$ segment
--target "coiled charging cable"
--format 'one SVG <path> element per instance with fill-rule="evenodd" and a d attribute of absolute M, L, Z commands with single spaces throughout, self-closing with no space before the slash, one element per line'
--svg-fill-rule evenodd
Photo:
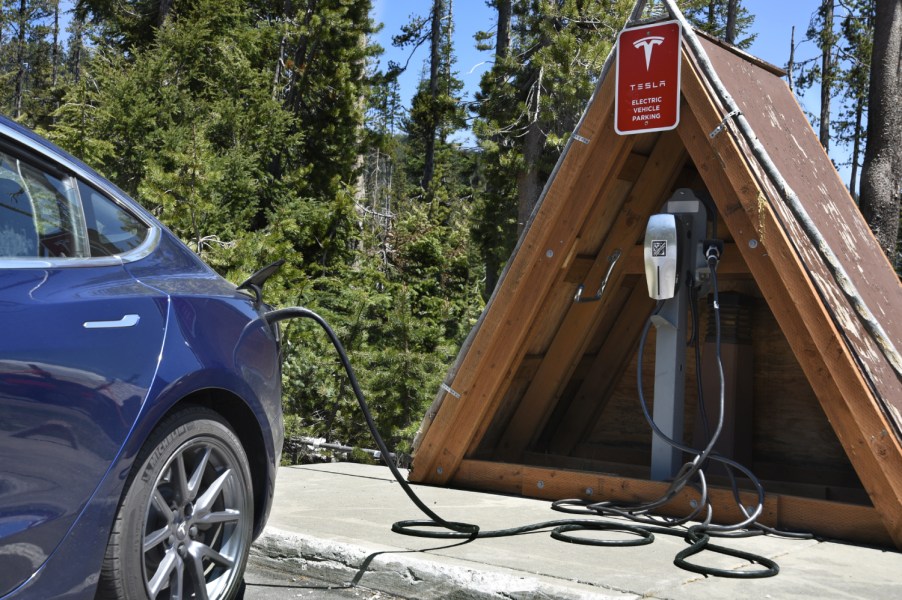
<path fill-rule="evenodd" d="M 762 556 L 709 543 L 711 537 L 742 537 L 771 533 L 793 537 L 812 537 L 808 535 L 783 533 L 754 522 L 763 510 L 764 494 L 763 487 L 749 470 L 732 460 L 714 453 L 713 449 L 723 425 L 724 396 L 722 366 L 720 370 L 721 385 L 720 412 L 716 429 L 707 446 L 700 451 L 676 442 L 662 433 L 650 416 L 641 387 L 641 357 L 651 320 L 647 322 L 640 341 L 639 390 L 643 411 L 654 432 L 676 448 L 695 456 L 685 464 L 662 497 L 652 502 L 634 505 L 619 505 L 609 502 L 592 503 L 581 500 L 560 500 L 552 504 L 553 509 L 564 513 L 594 515 L 593 519 L 559 519 L 500 530 L 481 530 L 478 525 L 445 520 L 432 510 L 419 498 L 391 459 L 392 455 L 376 426 L 344 347 L 328 323 L 315 312 L 303 307 L 291 307 L 268 312 L 262 317 L 270 326 L 289 319 L 306 318 L 315 321 L 326 333 L 334 347 L 347 374 L 359 406 L 384 462 L 408 497 L 429 518 L 424 520 L 406 520 L 393 523 L 391 530 L 399 534 L 429 538 L 470 540 L 518 535 L 550 528 L 552 538 L 572 543 L 597 546 L 637 546 L 653 543 L 655 533 L 683 537 L 690 546 L 675 555 L 674 564 L 686 570 L 706 575 L 734 578 L 758 578 L 774 576 L 780 571 L 777 563 Z M 727 465 L 735 499 L 746 519 L 732 525 L 712 525 L 713 510 L 708 500 L 703 467 L 709 459 Z M 694 479 L 698 478 L 701 500 L 689 515 L 678 518 L 654 517 L 650 512 L 671 500 Z M 755 570 L 726 570 L 689 563 L 688 558 L 705 550 L 738 558 L 763 567 Z M 753 482 L 758 492 L 758 505 L 751 513 L 742 505 L 731 469 L 740 471 Z M 720 367 L 720 323 L 716 273 L 719 255 L 709 252 L 708 261 L 712 276 L 717 344 L 717 362 Z M 598 539 L 573 536 L 573 531 L 619 531 L 635 536 L 627 539 Z M 706 516 L 702 522 L 684 529 L 676 529 L 694 519 L 706 510 Z M 597 519 L 606 516 L 623 517 L 631 522 Z"/>

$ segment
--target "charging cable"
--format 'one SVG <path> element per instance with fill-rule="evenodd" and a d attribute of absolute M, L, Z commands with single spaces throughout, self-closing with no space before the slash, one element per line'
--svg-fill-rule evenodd
<path fill-rule="evenodd" d="M 734 578 L 758 578 L 774 576 L 780 571 L 777 563 L 763 556 L 709 543 L 712 537 L 743 537 L 770 533 L 792 537 L 812 537 L 808 535 L 781 532 L 755 523 L 764 508 L 764 489 L 750 471 L 738 463 L 713 452 L 724 422 L 724 382 L 720 354 L 720 320 L 716 273 L 721 251 L 715 244 L 706 248 L 706 258 L 711 271 L 715 315 L 717 361 L 720 373 L 720 409 L 716 429 L 706 447 L 700 451 L 670 439 L 655 424 L 649 413 L 642 389 L 642 355 L 651 320 L 647 322 L 640 341 L 638 374 L 640 402 L 654 433 L 679 450 L 694 455 L 682 468 L 661 498 L 651 502 L 632 505 L 620 505 L 609 502 L 592 503 L 582 500 L 558 500 L 551 507 L 560 512 L 595 516 L 591 519 L 559 519 L 500 530 L 481 530 L 478 525 L 445 520 L 432 510 L 419 498 L 391 459 L 392 455 L 377 428 L 345 350 L 334 331 L 321 316 L 302 306 L 269 311 L 262 318 L 271 326 L 288 319 L 305 318 L 315 321 L 326 333 L 335 349 L 346 372 L 364 418 L 385 463 L 405 493 L 428 519 L 398 521 L 392 525 L 392 531 L 400 534 L 429 538 L 473 540 L 517 535 L 550 528 L 552 538 L 572 543 L 599 546 L 638 546 L 652 543 L 656 534 L 682 536 L 690 546 L 675 555 L 674 564 L 686 570 L 706 575 Z M 726 465 L 736 500 L 744 519 L 732 525 L 713 525 L 713 507 L 709 504 L 703 467 L 710 460 Z M 696 478 L 701 499 L 689 515 L 677 518 L 657 517 L 650 513 L 670 501 Z M 705 550 L 738 558 L 760 565 L 761 569 L 736 571 L 697 565 L 686 559 Z M 733 468 L 751 480 L 758 493 L 758 505 L 751 511 L 742 505 L 733 472 Z M 574 536 L 573 531 L 620 531 L 634 536 L 626 539 L 599 539 Z M 700 516 L 703 511 L 707 511 L 702 523 L 677 529 Z M 603 520 L 596 517 L 622 517 L 630 522 Z"/>

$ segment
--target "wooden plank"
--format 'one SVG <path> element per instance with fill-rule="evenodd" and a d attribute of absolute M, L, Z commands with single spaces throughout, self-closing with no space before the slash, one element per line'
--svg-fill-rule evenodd
<path fill-rule="evenodd" d="M 453 475 L 479 430 L 489 423 L 504 393 L 504 383 L 513 378 L 516 363 L 522 358 L 525 336 L 577 238 L 579 229 L 604 182 L 621 170 L 635 140 L 613 134 L 613 80 L 611 76 L 599 88 L 579 128 L 578 134 L 590 142 L 572 141 L 547 186 L 539 205 L 475 331 L 461 352 L 446 385 L 452 391 L 445 394 L 439 408 L 419 440 L 411 480 L 444 484 Z"/>
<path fill-rule="evenodd" d="M 590 256 L 594 258 L 601 252 L 606 233 L 612 220 L 610 215 L 612 207 L 618 207 L 623 205 L 634 187 L 633 183 L 618 179 L 611 182 L 606 182 L 603 195 L 604 201 L 597 200 L 581 227 L 581 233 L 580 240 L 576 247 L 577 251 L 574 257 L 581 256 Z"/>
<path fill-rule="evenodd" d="M 662 496 L 668 488 L 668 483 L 627 478 L 599 473 L 534 467 L 505 463 L 464 460 L 452 482 L 458 487 L 507 493 L 552 501 L 565 498 L 585 499 L 598 502 L 606 500 L 623 503 L 652 501 Z M 790 530 L 811 532 L 817 535 L 863 543 L 890 546 L 893 542 L 877 511 L 871 507 L 784 495 L 768 494 L 765 499 L 764 510 L 759 521 L 768 526 Z M 731 489 L 709 486 L 709 497 L 713 507 L 716 523 L 738 522 L 741 518 Z M 698 492 L 693 489 L 684 489 L 656 514 L 678 517 L 689 513 L 693 502 L 699 499 Z M 757 495 L 748 491 L 740 491 L 740 499 L 745 506 L 757 504 Z"/>
<path fill-rule="evenodd" d="M 842 179 L 811 128 L 807 118 L 784 80 L 748 66 L 723 48 L 703 42 L 709 58 L 759 139 L 806 211 L 811 220 L 844 267 L 849 278 L 898 349 L 902 344 L 902 291 L 898 276 L 879 245 Z M 857 333 L 848 332 L 861 361 L 869 369 L 877 390 L 890 391 L 881 384 L 882 377 L 898 384 L 899 378 L 890 367 L 880 368 L 882 354 L 875 347 L 873 356 L 856 338 Z M 897 434 L 902 430 L 902 395 L 896 387 L 896 395 L 884 394 L 882 399 L 891 403 L 895 400 L 899 415 Z M 834 305 L 836 311 L 843 307 Z"/>
<path fill-rule="evenodd" d="M 747 163 L 744 152 L 728 127 L 712 140 L 708 135 L 721 121 L 721 113 L 710 98 L 693 65 L 684 56 L 682 85 L 686 104 L 678 131 L 708 187 L 753 275 L 786 336 L 799 362 L 895 544 L 902 549 L 902 447 L 872 393 L 813 286 L 766 194 Z"/>
<path fill-rule="evenodd" d="M 578 361 L 591 339 L 591 335 L 610 303 L 611 296 L 607 295 L 597 302 L 582 304 L 571 304 L 564 319 L 546 353 L 546 357 L 511 420 L 496 451 L 500 459 L 515 459 L 538 436 Z M 648 216 L 665 201 L 675 178 L 679 174 L 686 159 L 685 151 L 679 137 L 670 132 L 661 135 L 636 185 L 624 205 L 605 207 L 610 215 L 602 249 L 587 276 L 587 287 L 604 278 L 610 266 L 609 256 L 616 251 L 631 248 L 644 229 Z M 616 289 L 622 280 L 623 271 L 615 267 L 608 282 L 609 288 Z M 563 285 L 564 272 L 557 285 Z M 595 202 L 605 202 L 604 197 Z M 546 313 L 541 318 L 551 318 Z"/>
<path fill-rule="evenodd" d="M 645 322 L 654 307 L 654 301 L 649 298 L 644 280 L 637 283 L 623 309 L 596 356 L 587 376 L 573 399 L 552 440 L 550 451 L 555 454 L 569 455 L 575 447 L 594 426 L 603 411 L 611 392 L 619 381 L 637 346 Z"/>
<path fill-rule="evenodd" d="M 520 398 L 527 388 L 543 358 L 542 356 L 528 355 L 523 358 L 514 376 L 506 386 L 504 394 L 495 411 L 495 415 L 485 428 L 479 430 L 479 435 L 473 438 L 478 441 L 478 446 L 467 452 L 469 456 L 475 458 L 484 458 L 489 459 L 493 457 L 494 449 L 503 433 L 510 416 L 514 411 Z"/>
<path fill-rule="evenodd" d="M 618 179 L 631 183 L 635 183 L 639 178 L 643 170 L 648 159 L 648 157 L 635 152 L 631 152 L 624 166 L 618 174 Z"/>

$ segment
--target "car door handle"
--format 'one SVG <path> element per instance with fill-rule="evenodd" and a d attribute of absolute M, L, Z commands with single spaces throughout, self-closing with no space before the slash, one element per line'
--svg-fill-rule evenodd
<path fill-rule="evenodd" d="M 118 328 L 122 328 L 131 327 L 137 324 L 140 320 L 140 316 L 135 314 L 128 314 L 116 321 L 88 321 L 83 324 L 84 328 L 89 329 Z"/>

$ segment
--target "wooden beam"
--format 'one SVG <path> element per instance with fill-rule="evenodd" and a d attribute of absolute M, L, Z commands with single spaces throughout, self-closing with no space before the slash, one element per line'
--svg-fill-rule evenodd
<path fill-rule="evenodd" d="M 638 345 L 638 341 L 646 320 L 654 307 L 654 302 L 648 295 L 645 281 L 641 280 L 635 285 L 617 320 L 607 336 L 593 363 L 552 438 L 550 450 L 554 454 L 569 455 L 586 434 L 591 431 L 603 412 L 611 393 L 620 380 Z"/>
<path fill-rule="evenodd" d="M 708 134 L 722 122 L 722 114 L 708 94 L 693 65 L 684 55 L 682 88 L 686 104 L 681 112 L 680 134 L 751 271 L 853 465 L 897 547 L 902 548 L 902 447 L 860 371 L 855 360 L 815 290 L 807 269 L 800 260 L 772 204 L 782 200 L 771 198 L 752 171 L 742 141 L 734 137 L 729 127 L 712 139 Z"/>
<path fill-rule="evenodd" d="M 476 329 L 465 345 L 445 385 L 450 391 L 443 396 L 440 406 L 416 448 L 411 480 L 443 484 L 453 475 L 471 444 L 478 444 L 474 437 L 492 418 L 504 394 L 504 384 L 512 378 L 525 351 L 525 336 L 577 240 L 579 230 L 604 183 L 621 171 L 635 140 L 613 133 L 613 78 L 609 76 L 597 91 L 576 133 L 587 142 L 572 141 L 547 186 L 541 201 Z"/>
<path fill-rule="evenodd" d="M 652 501 L 662 496 L 668 489 L 668 483 L 621 477 L 615 475 L 473 460 L 464 460 L 453 481 L 457 487 L 513 494 L 552 501 L 567 498 L 626 503 Z M 877 511 L 872 507 L 785 495 L 769 494 L 765 498 L 764 511 L 758 521 L 768 526 L 782 529 L 811 532 L 817 535 L 863 543 L 890 546 L 893 541 Z M 742 519 L 730 489 L 709 486 L 709 498 L 714 508 L 715 522 L 720 523 L 736 522 Z M 684 516 L 692 511 L 692 503 L 699 500 L 698 492 L 692 489 L 685 489 L 657 512 L 669 516 Z M 748 491 L 741 491 L 739 496 L 744 506 L 757 505 L 757 495 Z"/>
<path fill-rule="evenodd" d="M 546 353 L 546 357 L 510 421 L 497 449 L 499 459 L 515 459 L 537 438 L 591 339 L 591 335 L 610 304 L 610 294 L 593 303 L 572 303 Z M 685 150 L 679 137 L 667 131 L 659 139 L 638 181 L 623 206 L 604 206 L 605 198 L 596 200 L 610 215 L 602 249 L 587 276 L 587 289 L 604 278 L 610 266 L 609 257 L 616 251 L 623 251 L 631 248 L 644 229 L 649 215 L 665 201 L 674 181 L 686 160 Z M 623 271 L 615 267 L 607 285 L 616 290 L 623 278 Z M 561 273 L 559 285 L 563 284 L 566 273 Z"/>
<path fill-rule="evenodd" d="M 645 167 L 648 157 L 635 152 L 631 152 L 624 166 L 618 174 L 618 179 L 631 183 L 635 183 L 639 178 Z"/>

